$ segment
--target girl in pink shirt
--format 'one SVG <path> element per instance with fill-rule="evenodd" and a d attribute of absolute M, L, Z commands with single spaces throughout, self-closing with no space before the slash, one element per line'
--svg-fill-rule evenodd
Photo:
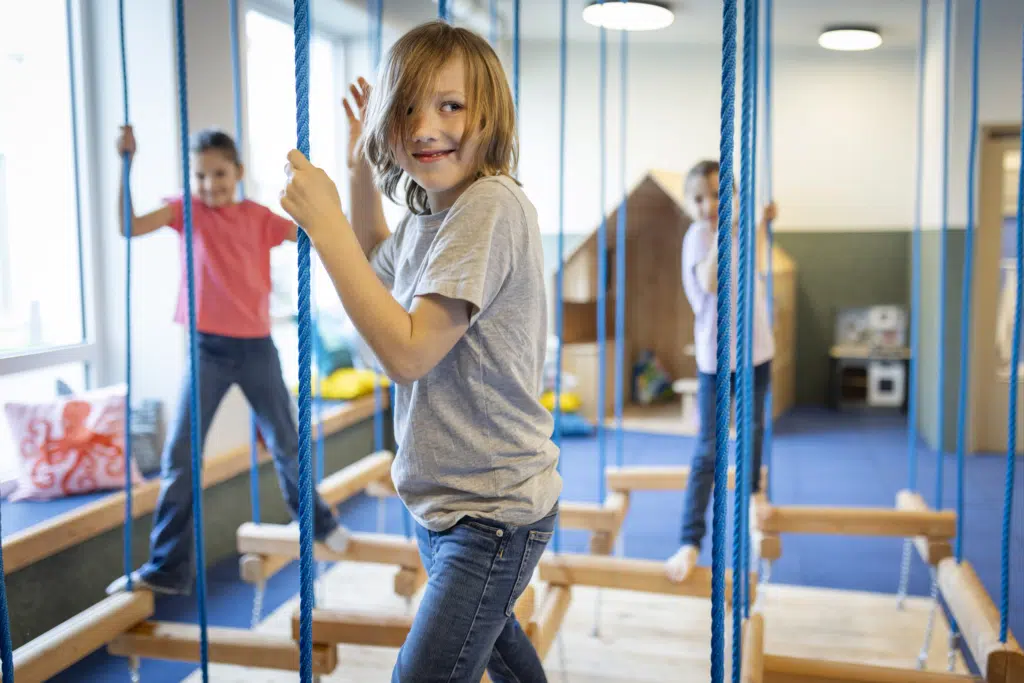
<path fill-rule="evenodd" d="M 244 172 L 233 138 L 217 130 L 198 132 L 192 147 L 195 196 L 191 197 L 196 314 L 199 352 L 198 362 L 201 444 L 221 401 L 231 386 L 238 383 L 255 413 L 257 425 L 272 455 L 284 498 L 294 518 L 298 516 L 298 437 L 290 395 L 284 383 L 278 353 L 270 335 L 269 298 L 271 289 L 270 250 L 287 240 L 295 241 L 297 225 L 252 200 L 236 201 L 237 186 Z M 177 411 L 162 455 L 161 488 L 150 539 L 150 559 L 132 575 L 133 586 L 158 592 L 188 594 L 194 575 L 190 417 L 191 375 L 187 372 L 182 384 Z M 131 237 L 141 237 L 166 226 L 178 233 L 182 273 L 175 316 L 177 323 L 187 324 L 188 286 L 185 262 L 184 198 L 168 199 L 162 207 L 140 216 L 131 215 Z M 314 530 L 317 539 L 337 551 L 345 550 L 349 532 L 337 522 L 331 510 L 318 495 L 315 500 Z M 118 152 L 131 163 L 136 147 L 131 127 L 123 127 L 117 143 Z M 127 577 L 121 576 L 107 588 L 108 594 L 126 589 Z M 122 214 L 121 235 L 127 234 Z"/>

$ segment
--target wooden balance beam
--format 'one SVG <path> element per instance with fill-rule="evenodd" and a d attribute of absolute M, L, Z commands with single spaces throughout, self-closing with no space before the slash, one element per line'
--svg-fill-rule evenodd
<path fill-rule="evenodd" d="M 665 574 L 664 563 L 657 561 L 587 555 L 575 553 L 563 553 L 543 557 L 540 562 L 540 579 L 554 585 L 580 585 L 669 595 L 710 598 L 712 586 L 712 570 L 706 567 L 696 567 L 685 581 L 677 583 L 669 580 Z M 732 571 L 727 569 L 725 580 L 726 600 L 731 602 L 732 588 Z M 751 602 L 755 601 L 757 590 L 757 575 L 752 571 L 750 576 Z"/>
<path fill-rule="evenodd" d="M 207 627 L 209 662 L 265 669 L 299 671 L 300 653 L 297 643 L 288 637 L 242 629 L 218 627 Z M 188 662 L 200 662 L 200 631 L 198 625 L 150 621 L 138 625 L 112 641 L 107 650 L 113 655 Z M 338 666 L 336 647 L 314 643 L 313 652 L 313 673 L 330 674 Z"/>
<path fill-rule="evenodd" d="M 767 654 L 764 657 L 764 683 L 977 683 L 978 679 L 969 675 L 944 672 L 887 667 L 848 662 L 828 661 Z"/>
<path fill-rule="evenodd" d="M 795 533 L 909 537 L 924 536 L 942 538 L 952 538 L 956 531 L 956 517 L 953 511 L 926 511 L 899 509 L 814 506 L 770 506 L 760 526 L 760 531 L 764 533 Z"/>
<path fill-rule="evenodd" d="M 367 456 L 324 478 L 317 488 L 319 494 L 328 506 L 334 507 L 354 496 L 371 484 L 386 476 L 390 479 L 390 468 L 394 458 L 393 454 L 387 451 L 380 451 Z M 289 555 L 266 555 L 259 553 L 243 553 L 239 561 L 239 567 L 241 578 L 249 583 L 262 584 L 296 558 Z"/>
<path fill-rule="evenodd" d="M 611 467 L 606 469 L 606 480 L 608 487 L 611 491 L 629 492 L 639 490 L 685 490 L 690 472 L 690 466 L 659 466 L 632 466 L 619 468 Z M 730 466 L 728 470 L 728 490 L 735 490 L 735 466 Z M 761 473 L 762 489 L 766 480 L 767 474 L 767 468 L 762 466 Z"/>
<path fill-rule="evenodd" d="M 577 529 L 591 531 L 590 550 L 591 554 L 607 555 L 611 553 L 629 508 L 629 493 L 613 491 L 609 493 L 603 505 L 594 503 L 564 502 L 559 503 L 559 526 L 566 529 Z"/>
<path fill-rule="evenodd" d="M 404 567 L 416 567 L 421 565 L 417 543 L 400 535 L 365 533 L 353 533 L 346 551 L 342 553 L 333 552 L 320 542 L 314 545 L 314 558 L 321 561 L 347 561 L 388 564 Z M 239 527 L 237 538 L 237 549 L 242 554 L 254 554 L 268 556 L 287 556 L 294 560 L 299 558 L 299 528 L 297 524 L 281 525 L 245 523 Z"/>
<path fill-rule="evenodd" d="M 129 629 L 152 616 L 154 609 L 153 595 L 148 590 L 128 593 L 120 593 L 107 598 L 20 647 L 13 654 L 15 677 L 19 683 L 39 683 L 47 681 L 113 640 Z"/>
<path fill-rule="evenodd" d="M 950 537 L 941 538 L 926 536 L 916 536 L 913 542 L 923 561 L 936 567 L 940 561 L 953 555 Z M 896 495 L 896 509 L 918 512 L 932 512 L 931 508 L 927 505 L 920 494 L 907 490 L 901 490 Z"/>
<path fill-rule="evenodd" d="M 535 629 L 530 638 L 541 661 L 546 658 L 568 611 L 571 600 L 571 587 L 564 585 L 549 585 L 540 607 Z"/>
<path fill-rule="evenodd" d="M 753 611 L 743 625 L 743 630 L 741 676 L 741 683 L 764 683 L 764 619 L 763 614 Z"/>
<path fill-rule="evenodd" d="M 950 610 L 977 665 L 988 683 L 1016 683 L 1024 680 L 1024 653 L 1015 638 L 1009 633 L 1005 644 L 998 641 L 1000 614 L 968 561 L 964 560 L 958 564 L 955 558 L 949 557 L 939 562 L 937 571 L 939 588 Z"/>

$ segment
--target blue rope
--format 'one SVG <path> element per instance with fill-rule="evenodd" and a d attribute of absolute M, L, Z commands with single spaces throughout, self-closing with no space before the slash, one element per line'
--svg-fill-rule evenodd
<path fill-rule="evenodd" d="M 1008 636 L 1009 597 L 1010 591 L 1010 564 L 1011 520 L 1013 505 L 1015 473 L 1017 396 L 1020 359 L 1022 304 L 1022 296 L 1024 296 L 1024 163 L 1022 163 L 1018 177 L 1016 240 L 1016 290 L 1012 357 L 1010 369 L 1007 460 L 1002 527 L 1001 550 L 1001 577 L 1000 628 L 999 641 L 1006 644 Z M 1022 124 L 1020 140 L 1021 144 L 1022 159 L 1024 159 L 1024 124 Z M 1024 98 L 1022 98 L 1022 112 L 1024 112 Z"/>
<path fill-rule="evenodd" d="M 723 0 L 723 29 L 722 52 L 720 133 L 720 173 L 718 214 L 717 349 L 716 372 L 716 448 L 713 496 L 712 563 L 712 612 L 711 673 L 712 683 L 722 683 L 724 679 L 725 586 L 725 564 L 726 505 L 730 403 L 730 304 L 732 199 L 733 195 L 734 109 L 736 70 L 737 19 L 737 0 Z"/>
<path fill-rule="evenodd" d="M 621 198 L 617 214 L 616 257 L 615 361 L 615 398 L 616 440 L 615 445 L 616 465 L 621 468 L 624 463 L 624 439 L 623 424 L 624 390 L 623 384 L 624 364 L 626 293 L 626 260 L 627 202 L 628 198 L 626 176 L 627 139 L 628 125 L 627 109 L 628 95 L 628 31 L 622 30 L 620 34 L 620 145 L 619 167 Z"/>
<path fill-rule="evenodd" d="M 125 483 L 125 517 L 123 533 L 123 561 L 127 591 L 133 591 L 132 564 L 133 508 L 132 461 L 132 442 L 131 435 L 132 413 L 131 273 L 132 255 L 132 217 L 130 187 L 131 159 L 126 153 L 122 160 L 123 213 L 125 224 L 125 328 L 126 332 L 125 355 L 126 392 L 125 401 L 125 435 L 124 443 Z M 80 194 L 78 158 L 76 102 L 75 73 L 71 43 L 73 36 L 72 11 L 71 1 L 67 0 L 66 5 L 72 94 L 71 98 L 73 113 L 72 129 L 75 167 L 76 209 L 80 226 Z M 124 0 L 119 0 L 119 32 L 122 75 L 122 97 L 125 126 L 130 124 Z"/>
<path fill-rule="evenodd" d="M 977 152 L 979 61 L 980 35 L 982 0 L 975 0 L 975 10 L 972 55 L 971 115 L 967 189 L 967 220 L 965 234 L 965 252 L 963 270 L 961 313 L 959 389 L 957 418 L 956 461 L 957 475 L 956 516 L 957 530 L 955 544 L 955 554 L 958 563 L 963 559 L 964 504 L 965 438 L 966 434 L 967 390 L 970 373 L 970 311 L 973 287 L 973 257 L 975 224 L 975 185 Z"/>
<path fill-rule="evenodd" d="M 909 377 L 908 416 L 908 489 L 917 491 L 918 469 L 918 361 L 920 344 L 921 272 L 921 244 L 923 189 L 924 113 L 925 73 L 929 0 L 921 0 L 919 49 L 918 58 L 917 143 L 914 222 L 912 242 L 912 298 L 911 303 Z"/>
<path fill-rule="evenodd" d="M 493 48 L 497 49 L 499 37 L 498 24 L 498 5 L 497 0 L 490 0 L 489 10 L 490 14 L 490 42 Z"/>
<path fill-rule="evenodd" d="M 209 682 L 208 661 L 208 639 L 207 626 L 205 545 L 203 531 L 202 496 L 202 442 L 200 432 L 200 411 L 198 362 L 199 356 L 195 296 L 195 278 L 192 209 L 190 178 L 189 129 L 187 93 L 187 62 L 186 57 L 184 0 L 176 0 L 177 56 L 179 101 L 180 136 L 182 148 L 183 218 L 185 233 L 189 320 L 191 392 L 190 427 L 192 464 L 192 497 L 196 552 L 197 598 L 200 626 L 200 655 L 203 683 Z"/>
<path fill-rule="evenodd" d="M 0 665 L 2 665 L 3 683 L 15 683 L 13 656 L 13 649 L 9 621 L 8 605 L 6 593 L 5 570 L 4 571 L 2 544 L 0 544 L 0 621 L 0 658 Z M 0 533 L 2 533 L 2 519 L 0 519 Z"/>
<path fill-rule="evenodd" d="M 298 236 L 298 308 L 299 374 L 299 495 L 300 563 L 300 680 L 304 683 L 312 682 L 312 611 L 315 599 L 313 565 L 313 495 L 311 439 L 311 372 L 310 245 L 308 236 L 300 229 Z M 309 69 L 311 20 L 308 0 L 295 0 L 293 17 L 296 101 L 297 149 L 308 157 L 310 153 L 309 130 Z"/>
<path fill-rule="evenodd" d="M 555 324 L 557 339 L 554 402 L 554 444 L 560 449 L 562 440 L 561 427 L 561 399 L 562 383 L 564 322 L 563 317 L 564 296 L 563 291 L 564 269 L 565 213 L 566 124 L 567 69 L 567 0 L 561 0 L 560 17 L 559 82 L 560 102 L 559 125 L 559 181 L 558 190 L 559 198 L 558 221 L 556 293 Z M 553 546 L 556 553 L 560 552 L 561 540 L 561 519 L 554 529 Z M 562 464 L 560 457 L 557 466 L 560 473 Z"/>
<path fill-rule="evenodd" d="M 945 465 L 944 456 L 945 397 L 946 373 L 945 368 L 946 350 L 945 335 L 946 317 L 947 245 L 949 194 L 949 152 L 951 59 L 952 45 L 951 39 L 952 27 L 952 0 L 945 0 L 944 39 L 943 138 L 942 163 L 942 211 L 940 231 L 939 287 L 938 338 L 938 364 L 936 453 L 937 457 L 935 509 L 943 509 L 943 490 Z"/>
<path fill-rule="evenodd" d="M 765 0 L 764 72 L 765 104 L 764 150 L 765 164 L 764 195 L 768 201 L 773 201 L 773 172 L 772 83 L 773 69 L 772 65 L 773 53 L 773 0 Z M 764 434 L 762 448 L 762 463 L 767 469 L 765 496 L 771 501 L 773 467 L 771 461 L 773 442 L 774 413 L 773 408 L 773 384 L 769 378 L 765 399 Z M 774 291 L 773 250 L 774 238 L 773 221 L 767 223 L 767 257 L 766 292 L 769 330 L 774 330 Z M 760 477 L 760 471 L 754 475 Z"/>
<path fill-rule="evenodd" d="M 448 0 L 439 0 L 438 5 L 438 18 L 442 21 L 446 22 L 451 23 L 451 13 L 449 5 Z"/>
<path fill-rule="evenodd" d="M 601 219 L 597 232 L 598 253 L 597 272 L 597 331 L 598 353 L 597 420 L 596 428 L 598 451 L 598 503 L 603 504 L 606 492 L 606 480 L 605 473 L 607 462 L 605 431 L 607 332 L 607 220 L 605 208 L 606 186 L 607 88 L 607 30 L 602 26 L 599 30 L 599 160 L 600 173 L 598 202 Z M 599 0 L 599 4 L 603 4 L 603 0 Z"/>
<path fill-rule="evenodd" d="M 513 41 L 512 50 L 513 72 L 513 96 L 518 126 L 518 116 L 520 108 L 520 34 L 521 8 L 521 0 L 513 0 Z"/>
<path fill-rule="evenodd" d="M 754 83 L 754 0 L 745 0 L 744 9 L 741 123 L 741 175 L 738 247 L 736 357 L 736 421 L 737 431 L 735 455 L 736 467 L 735 471 L 733 543 L 733 584 L 732 607 L 733 615 L 732 680 L 737 683 L 741 680 L 742 643 L 743 577 L 744 570 L 743 551 L 744 547 L 743 532 L 746 527 L 743 504 L 747 466 L 750 458 L 750 405 L 747 388 L 751 378 L 747 366 L 748 349 L 752 338 L 748 307 L 749 247 L 752 203 L 751 168 Z M 718 323 L 722 324 L 723 318 L 720 314 Z"/>

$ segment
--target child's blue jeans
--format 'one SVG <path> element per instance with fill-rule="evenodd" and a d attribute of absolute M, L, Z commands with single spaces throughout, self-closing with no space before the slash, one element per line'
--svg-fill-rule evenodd
<path fill-rule="evenodd" d="M 391 683 L 478 683 L 486 670 L 494 683 L 543 683 L 547 680 L 539 657 L 513 612 L 514 605 L 531 580 L 536 566 L 552 536 L 557 515 L 557 507 L 548 516 L 529 526 L 517 527 L 477 518 L 464 518 L 444 532 L 432 532 L 418 525 L 416 531 L 422 562 L 428 574 L 428 581 L 410 632 L 399 652 Z"/>
<path fill-rule="evenodd" d="M 681 545 L 692 545 L 699 549 L 706 532 L 706 512 L 714 484 L 716 439 L 716 374 L 698 373 L 697 399 L 700 423 L 696 447 L 693 457 L 685 495 L 681 539 Z M 759 493 L 763 443 L 765 398 L 771 375 L 771 362 L 767 361 L 754 368 L 752 444 L 751 461 L 748 466 L 751 479 L 751 493 Z M 733 372 L 730 377 L 731 392 L 735 392 L 736 376 Z"/>
<path fill-rule="evenodd" d="M 205 444 L 208 429 L 223 398 L 233 384 L 239 384 L 255 415 L 258 427 L 273 458 L 284 500 L 295 519 L 298 512 L 298 443 L 297 426 L 293 417 L 291 397 L 284 383 L 278 352 L 271 338 L 235 338 L 206 334 L 199 334 L 199 361 L 200 443 Z M 150 538 L 150 559 L 139 571 L 147 582 L 168 590 L 184 592 L 190 590 L 195 572 L 191 450 L 191 374 L 186 370 L 177 409 L 162 455 L 161 488 Z M 320 540 L 338 526 L 332 513 L 320 497 L 315 496 L 314 527 L 316 537 Z M 206 520 L 216 516 L 216 511 L 206 507 L 203 514 Z"/>

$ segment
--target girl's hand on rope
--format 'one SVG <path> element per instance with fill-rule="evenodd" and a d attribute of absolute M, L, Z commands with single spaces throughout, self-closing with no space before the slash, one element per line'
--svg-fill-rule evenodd
<path fill-rule="evenodd" d="M 121 126 L 120 133 L 117 139 L 116 145 L 118 153 L 122 157 L 127 155 L 129 161 L 132 159 L 136 150 L 136 143 L 131 126 Z"/>
<path fill-rule="evenodd" d="M 371 89 L 369 84 L 364 78 L 359 77 L 356 82 L 351 84 L 349 88 L 354 108 L 347 97 L 342 102 L 348 119 L 349 133 L 348 168 L 352 169 L 362 160 L 361 139 L 367 104 Z"/>
<path fill-rule="evenodd" d="M 301 151 L 293 149 L 288 155 L 286 170 L 288 181 L 280 199 L 281 206 L 307 234 L 314 243 L 330 232 L 333 227 L 347 224 L 336 186 L 326 172 L 312 164 Z"/>

